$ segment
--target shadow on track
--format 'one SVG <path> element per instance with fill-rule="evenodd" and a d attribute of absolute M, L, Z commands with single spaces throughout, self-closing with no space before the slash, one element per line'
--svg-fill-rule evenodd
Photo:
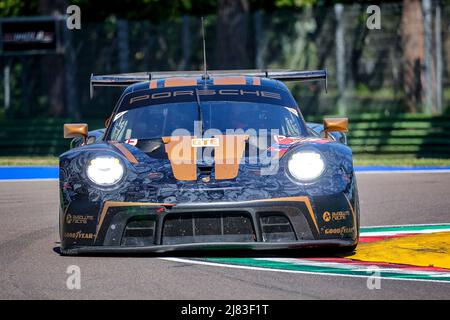
<path fill-rule="evenodd" d="M 306 248 L 302 249 L 265 250 L 263 251 L 239 249 L 233 250 L 226 249 L 218 250 L 198 250 L 194 251 L 190 250 L 177 251 L 173 251 L 162 253 L 109 253 L 81 254 L 75 256 L 83 257 L 105 257 L 138 258 L 158 258 L 165 257 L 188 258 L 242 258 L 347 258 L 354 255 L 354 251 L 350 252 L 347 251 L 343 248 L 335 248 L 331 249 L 325 248 Z M 61 252 L 59 246 L 53 248 L 54 252 L 62 256 L 65 256 Z"/>

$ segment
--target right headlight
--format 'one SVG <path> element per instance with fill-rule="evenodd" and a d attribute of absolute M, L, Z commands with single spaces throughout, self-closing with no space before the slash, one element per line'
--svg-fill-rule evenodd
<path fill-rule="evenodd" d="M 325 169 L 325 165 L 324 161 L 319 153 L 312 150 L 296 151 L 291 155 L 288 161 L 288 169 L 290 174 L 296 179 L 302 182 L 306 182 L 314 180 L 321 176 Z"/>
<path fill-rule="evenodd" d="M 118 158 L 111 156 L 100 156 L 92 159 L 89 164 L 86 172 L 89 179 L 96 184 L 102 186 L 111 186 L 117 183 L 122 179 L 124 172 L 124 168 L 121 162 Z"/>

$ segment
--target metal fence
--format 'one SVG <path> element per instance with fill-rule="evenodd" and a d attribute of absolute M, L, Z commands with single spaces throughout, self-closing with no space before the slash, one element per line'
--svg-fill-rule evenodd
<path fill-rule="evenodd" d="M 381 4 L 381 30 L 369 30 L 366 25 L 367 5 L 343 5 L 341 14 L 339 7 L 308 7 L 299 12 L 278 11 L 273 13 L 255 12 L 248 16 L 239 36 L 245 40 L 245 52 L 233 68 L 285 68 L 306 69 L 327 68 L 330 74 L 329 89 L 327 95 L 320 84 L 291 84 L 291 88 L 306 115 L 346 113 L 356 114 L 374 112 L 388 115 L 405 111 L 404 98 L 401 35 L 402 3 Z M 120 93 L 117 89 L 107 88 L 98 89 L 93 100 L 89 96 L 89 78 L 91 73 L 102 74 L 125 72 L 167 70 L 197 70 L 202 68 L 202 59 L 200 18 L 187 16 L 157 25 L 149 21 L 127 21 L 111 19 L 101 23 L 82 23 L 81 30 L 69 31 L 65 56 L 32 56 L 0 57 L 2 65 L 10 67 L 11 96 L 9 106 L 5 109 L 5 91 L 0 91 L 0 118 L 44 118 L 50 115 L 75 118 L 105 118 L 110 112 Z M 442 65 L 443 81 L 443 112 L 450 104 L 449 72 L 450 58 L 450 4 L 442 7 L 440 23 L 436 23 L 436 6 L 431 7 L 431 33 L 427 35 L 431 64 L 434 68 L 431 76 L 436 77 L 436 65 Z M 232 54 L 235 48 L 217 44 L 217 16 L 208 16 L 206 20 L 206 30 L 208 65 L 210 69 L 221 68 L 220 57 Z M 60 109 L 56 111 L 50 107 L 58 93 L 62 96 L 58 102 Z M 432 89 L 433 109 L 437 103 L 435 85 Z M 442 42 L 442 58 L 437 55 L 436 48 Z M 4 85 L 6 73 L 2 73 L 0 85 Z M 422 105 L 418 111 L 428 111 Z M 219 55 L 217 51 L 227 49 Z M 54 67 L 62 64 L 62 69 Z"/>

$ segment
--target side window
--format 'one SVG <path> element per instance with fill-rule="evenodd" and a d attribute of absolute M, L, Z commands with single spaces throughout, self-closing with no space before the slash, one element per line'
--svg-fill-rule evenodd
<path fill-rule="evenodd" d="M 111 139 L 113 140 L 120 141 L 124 140 L 126 132 L 128 131 L 129 135 L 131 135 L 130 131 L 132 130 L 127 130 L 128 123 L 128 118 L 125 114 L 119 118 L 113 123 L 113 127 L 111 135 Z"/>
<path fill-rule="evenodd" d="M 299 125 L 299 118 L 297 110 L 294 108 L 290 108 L 286 107 L 285 109 L 290 112 L 285 112 L 284 115 L 284 123 L 283 128 L 286 132 L 282 133 L 285 135 L 290 136 L 297 136 L 301 133 L 301 129 Z"/>

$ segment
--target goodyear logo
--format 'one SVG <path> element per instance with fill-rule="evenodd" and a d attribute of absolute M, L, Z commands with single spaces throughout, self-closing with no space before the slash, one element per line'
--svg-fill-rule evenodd
<path fill-rule="evenodd" d="M 327 235 L 343 234 L 347 234 L 355 232 L 354 231 L 354 227 L 348 227 L 342 226 L 344 227 L 336 228 L 325 229 L 324 232 Z"/>
<path fill-rule="evenodd" d="M 75 239 L 73 240 L 84 239 L 93 239 L 95 238 L 95 234 L 91 233 L 84 233 L 81 231 L 77 231 L 79 232 L 68 232 L 64 233 L 64 238 Z"/>

